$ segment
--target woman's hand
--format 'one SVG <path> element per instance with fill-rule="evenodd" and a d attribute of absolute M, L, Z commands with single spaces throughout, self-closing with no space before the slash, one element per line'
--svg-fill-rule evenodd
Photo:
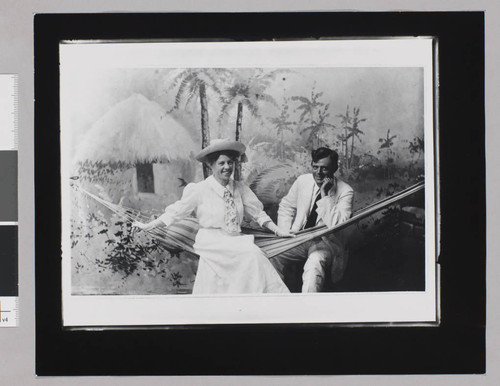
<path fill-rule="evenodd" d="M 278 228 L 275 232 L 276 236 L 280 237 L 291 238 L 295 237 L 297 236 L 293 233 L 291 231 Z"/>
<path fill-rule="evenodd" d="M 282 229 L 272 222 L 267 222 L 269 223 L 264 224 L 267 228 L 277 236 L 280 237 L 295 237 L 295 235 L 289 230 Z"/>
<path fill-rule="evenodd" d="M 134 221 L 132 224 L 132 226 L 133 226 L 140 229 L 145 231 L 149 231 L 155 228 L 159 225 L 159 220 L 154 220 L 148 223 L 143 223 L 138 221 Z"/>

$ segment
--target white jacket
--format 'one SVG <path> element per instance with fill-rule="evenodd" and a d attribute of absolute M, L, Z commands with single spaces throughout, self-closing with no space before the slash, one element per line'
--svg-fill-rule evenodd
<path fill-rule="evenodd" d="M 313 205 L 316 195 L 320 188 L 317 185 L 312 174 L 306 174 L 298 177 L 292 186 L 289 192 L 282 200 L 279 206 L 278 217 L 278 226 L 284 229 L 295 231 L 301 230 L 306 223 L 310 211 Z M 317 225 L 325 225 L 331 228 L 351 218 L 354 190 L 346 183 L 336 178 L 336 186 L 332 187 L 326 196 L 318 200 L 317 205 L 317 212 L 318 214 Z M 331 282 L 336 283 L 342 278 L 346 268 L 349 253 L 346 244 L 349 233 L 348 228 L 321 238 L 330 249 L 332 260 L 332 264 L 330 268 Z"/>
<path fill-rule="evenodd" d="M 290 189 L 288 193 L 280 202 L 278 214 L 278 227 L 285 229 L 295 231 L 301 230 L 305 225 L 316 195 L 320 189 L 317 184 L 312 174 L 305 174 L 298 177 Z M 317 205 L 318 220 L 316 225 L 326 225 L 329 229 L 345 221 L 351 217 L 354 191 L 348 184 L 335 177 L 336 182 L 336 186 L 332 187 L 326 196 L 318 200 Z"/>

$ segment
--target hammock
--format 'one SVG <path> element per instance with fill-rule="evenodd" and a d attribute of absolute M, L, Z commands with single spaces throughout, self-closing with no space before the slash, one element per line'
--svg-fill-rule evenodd
<path fill-rule="evenodd" d="M 328 228 L 325 226 L 318 226 L 297 232 L 295 238 L 286 238 L 278 237 L 268 232 L 248 228 L 244 228 L 242 232 L 253 234 L 255 239 L 255 244 L 260 247 L 269 258 L 273 257 L 289 250 L 306 242 L 338 231 L 386 207 L 423 189 L 424 187 L 424 182 L 420 182 L 407 188 L 400 192 L 368 206 L 355 212 L 353 216 L 348 220 L 332 228 Z M 156 228 L 147 232 L 160 241 L 168 249 L 177 248 L 195 254 L 193 247 L 196 234 L 199 228 L 198 221 L 194 218 L 187 218 L 169 226 Z M 89 192 L 75 184 L 74 186 L 81 192 L 95 200 L 115 213 L 129 221 L 149 222 L 151 218 L 136 210 L 111 203 Z"/>

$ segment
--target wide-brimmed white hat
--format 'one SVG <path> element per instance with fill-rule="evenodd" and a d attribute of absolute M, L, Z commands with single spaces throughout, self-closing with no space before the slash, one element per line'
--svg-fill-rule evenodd
<path fill-rule="evenodd" d="M 246 149 L 245 145 L 240 142 L 231 140 L 226 138 L 227 139 L 215 139 L 211 141 L 209 145 L 200 151 L 195 157 L 195 159 L 201 162 L 207 162 L 207 156 L 215 152 L 226 151 L 234 151 L 241 155 L 245 153 Z"/>

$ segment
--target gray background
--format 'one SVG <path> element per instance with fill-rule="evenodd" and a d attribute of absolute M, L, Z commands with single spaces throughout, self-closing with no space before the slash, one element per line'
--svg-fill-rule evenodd
<path fill-rule="evenodd" d="M 165 384 L 188 385 L 253 385 L 257 383 L 275 385 L 321 384 L 356 385 L 360 384 L 387 385 L 451 384 L 455 385 L 500 384 L 500 262 L 495 259 L 495 253 L 500 252 L 500 239 L 497 235 L 500 229 L 500 217 L 494 215 L 500 211 L 500 201 L 496 199 L 499 193 L 500 185 L 498 167 L 500 156 L 497 150 L 500 145 L 500 133 L 496 128 L 500 126 L 500 115 L 496 98 L 500 84 L 500 55 L 498 51 L 500 35 L 500 6 L 496 0 L 371 0 L 336 0 L 334 4 L 328 0 L 276 0 L 272 2 L 264 0 L 218 0 L 214 1 L 196 0 L 127 0 L 89 0 L 84 2 L 77 0 L 0 0 L 0 73 L 19 73 L 19 216 L 20 302 L 20 326 L 16 328 L 0 328 L 0 385 L 65 385 L 70 383 L 76 385 L 99 384 L 106 385 Z M 34 332 L 35 317 L 34 276 L 33 133 L 33 17 L 34 13 L 108 12 L 251 11 L 353 11 L 429 11 L 486 10 L 486 118 L 487 206 L 488 210 L 487 225 L 487 277 L 488 283 L 487 308 L 487 375 L 379 376 L 235 377 L 108 377 L 35 377 Z"/>

